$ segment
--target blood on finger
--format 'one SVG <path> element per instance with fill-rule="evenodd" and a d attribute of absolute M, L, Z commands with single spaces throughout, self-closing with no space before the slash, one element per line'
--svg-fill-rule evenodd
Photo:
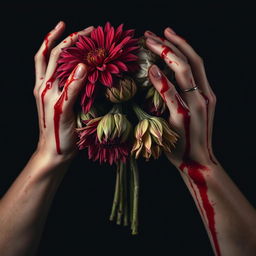
<path fill-rule="evenodd" d="M 165 93 L 166 92 L 169 90 L 169 87 L 167 79 L 163 74 L 161 77 L 161 83 L 162 87 L 161 88 L 160 93 L 165 102 L 166 102 Z"/>
<path fill-rule="evenodd" d="M 52 33 L 48 33 L 45 37 L 44 42 L 45 43 L 45 47 L 42 54 L 43 54 L 44 57 L 47 58 L 49 47 L 49 38 L 51 34 Z"/>
<path fill-rule="evenodd" d="M 77 35 L 78 33 L 79 32 L 74 32 L 69 35 L 69 36 L 71 40 L 72 45 L 73 43 L 73 36 Z"/>
<path fill-rule="evenodd" d="M 163 49 L 161 53 L 161 57 L 162 59 L 166 59 L 167 57 L 169 64 L 175 63 L 178 67 L 179 65 L 176 61 L 170 60 L 170 57 L 169 59 L 168 54 L 169 52 L 173 54 L 174 56 L 175 54 L 175 52 L 169 47 L 163 45 L 162 47 Z"/>

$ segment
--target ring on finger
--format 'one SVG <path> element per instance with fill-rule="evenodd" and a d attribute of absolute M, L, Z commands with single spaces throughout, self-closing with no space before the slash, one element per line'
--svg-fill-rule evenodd
<path fill-rule="evenodd" d="M 191 92 L 197 90 L 198 90 L 198 86 L 194 86 L 194 87 L 187 89 L 181 90 L 184 92 Z"/>

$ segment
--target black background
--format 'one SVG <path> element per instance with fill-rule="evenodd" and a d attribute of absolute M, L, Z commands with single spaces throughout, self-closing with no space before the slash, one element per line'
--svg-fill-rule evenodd
<path fill-rule="evenodd" d="M 0 50 L 1 66 L 0 102 L 1 106 L 1 150 L 0 195 L 4 193 L 22 169 L 34 150 L 37 143 L 38 131 L 36 107 L 32 93 L 34 80 L 34 70 L 33 57 L 45 36 L 60 19 L 67 23 L 66 35 L 91 25 L 97 26 L 109 21 L 116 26 L 124 22 L 126 28 L 136 28 L 138 36 L 148 29 L 160 34 L 166 26 L 171 26 L 177 33 L 186 38 L 204 60 L 209 80 L 218 98 L 215 121 L 213 141 L 215 154 L 228 173 L 252 204 L 256 206 L 255 179 L 255 130 L 253 126 L 255 106 L 255 39 L 255 21 L 251 6 L 215 3 L 209 4 L 182 3 L 155 1 L 156 3 L 121 1 L 113 3 L 107 2 L 80 2 L 70 1 L 70 3 L 56 3 L 39 2 L 35 4 L 24 3 L 1 4 L 1 46 Z M 88 161 L 86 152 L 82 152 L 74 161 L 55 197 L 44 231 L 38 255 L 99 255 L 103 253 L 113 255 L 138 255 L 151 253 L 155 255 L 213 255 L 209 241 L 196 208 L 179 174 L 163 156 L 157 161 L 144 162 L 139 160 L 141 185 L 140 202 L 140 228 L 138 236 L 131 236 L 128 228 L 120 227 L 108 221 L 112 203 L 115 176 L 114 168 Z"/>

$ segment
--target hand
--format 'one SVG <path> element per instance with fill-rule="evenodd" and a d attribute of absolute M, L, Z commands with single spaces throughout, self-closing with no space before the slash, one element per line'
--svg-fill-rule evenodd
<path fill-rule="evenodd" d="M 73 107 L 79 93 L 83 86 L 87 71 L 85 65 L 81 63 L 77 65 L 71 74 L 67 82 L 62 91 L 59 90 L 58 85 L 58 80 L 55 72 L 59 56 L 62 48 L 70 46 L 76 41 L 79 35 L 89 35 L 93 28 L 94 27 L 89 27 L 82 31 L 73 33 L 56 46 L 53 48 L 55 42 L 65 30 L 65 22 L 59 22 L 55 28 L 47 35 L 43 43 L 35 56 L 35 60 L 36 80 L 34 90 L 34 94 L 37 106 L 40 133 L 37 151 L 43 152 L 54 159 L 71 159 L 76 153 L 76 136 L 75 129 L 76 125 Z"/>
<path fill-rule="evenodd" d="M 171 127 L 181 136 L 174 152 L 170 154 L 166 153 L 167 156 L 172 163 L 179 168 L 183 162 L 199 163 L 203 165 L 212 164 L 217 164 L 215 157 L 213 156 L 211 140 L 212 138 L 212 129 L 216 102 L 216 98 L 211 88 L 207 79 L 202 59 L 184 39 L 179 36 L 171 29 L 167 28 L 164 32 L 165 38 L 161 38 L 149 31 L 145 32 L 147 47 L 156 54 L 162 57 L 171 70 L 175 72 L 175 78 L 181 92 L 178 93 L 173 83 L 168 80 L 155 64 L 149 69 L 149 78 L 166 103 L 170 113 L 169 122 Z M 186 92 L 183 91 L 195 87 L 199 88 Z"/>

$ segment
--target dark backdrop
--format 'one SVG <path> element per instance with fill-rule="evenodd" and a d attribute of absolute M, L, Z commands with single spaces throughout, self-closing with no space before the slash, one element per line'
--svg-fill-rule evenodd
<path fill-rule="evenodd" d="M 186 38 L 204 59 L 209 79 L 218 99 L 214 129 L 214 147 L 216 156 L 225 168 L 227 172 L 254 206 L 256 205 L 254 152 L 255 135 L 253 125 L 254 118 L 255 77 L 254 63 L 255 49 L 254 30 L 255 22 L 250 6 L 227 5 L 215 3 L 202 5 L 175 1 L 150 3 L 121 1 L 115 3 L 90 1 L 79 2 L 72 1 L 68 3 L 53 3 L 41 2 L 37 4 L 19 3 L 1 4 L 1 46 L 0 50 L 1 62 L 1 101 L 1 153 L 0 192 L 2 196 L 24 166 L 34 150 L 37 142 L 38 130 L 36 108 L 32 93 L 34 78 L 34 70 L 33 57 L 47 32 L 61 19 L 67 23 L 66 35 L 91 25 L 98 25 L 110 20 L 114 26 L 124 22 L 127 28 L 136 28 L 139 36 L 147 28 L 159 34 L 167 26 L 173 27 L 176 32 Z M 157 161 L 139 162 L 141 183 L 140 204 L 140 228 L 138 236 L 131 236 L 128 228 L 119 227 L 108 221 L 112 203 L 115 174 L 114 169 L 105 165 L 100 166 L 87 160 L 85 151 L 76 158 L 58 191 L 49 214 L 38 255 L 101 255 L 102 251 L 108 255 L 139 255 L 151 253 L 155 255 L 213 255 L 205 230 L 191 197 L 178 173 L 164 157 Z"/>

